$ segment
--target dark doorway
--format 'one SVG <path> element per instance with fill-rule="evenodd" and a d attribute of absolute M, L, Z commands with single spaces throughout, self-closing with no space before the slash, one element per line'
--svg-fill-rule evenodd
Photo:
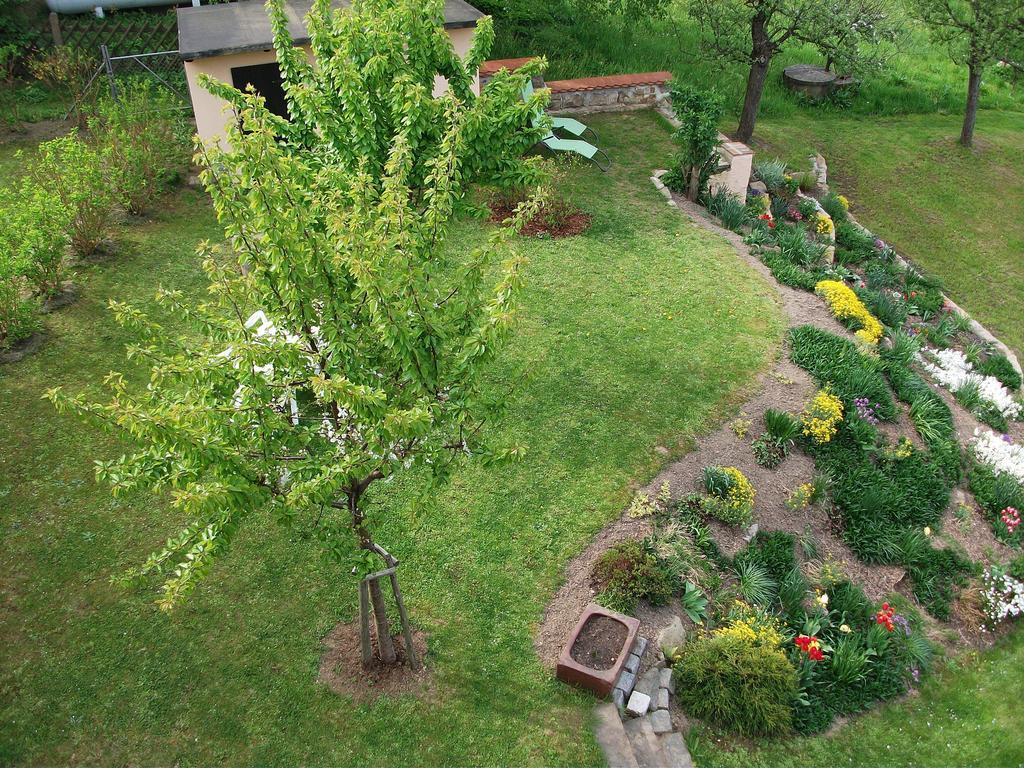
<path fill-rule="evenodd" d="M 277 62 L 264 64 L 231 68 L 232 82 L 235 88 L 244 91 L 250 83 L 256 91 L 265 98 L 267 109 L 279 116 L 290 119 L 282 83 L 282 79 Z"/>

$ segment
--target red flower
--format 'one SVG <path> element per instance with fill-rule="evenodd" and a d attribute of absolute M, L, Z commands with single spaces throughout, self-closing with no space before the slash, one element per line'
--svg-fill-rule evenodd
<path fill-rule="evenodd" d="M 894 609 L 886 602 L 876 614 L 876 623 L 885 626 L 887 631 L 890 632 L 894 631 L 893 617 L 895 613 Z"/>
<path fill-rule="evenodd" d="M 824 655 L 820 648 L 818 639 L 814 636 L 800 635 L 794 641 L 798 648 L 807 655 L 810 660 L 815 662 L 824 660 Z"/>
<path fill-rule="evenodd" d="M 808 656 L 811 661 L 819 662 L 824 660 L 824 655 L 819 647 L 811 647 L 808 652 Z"/>

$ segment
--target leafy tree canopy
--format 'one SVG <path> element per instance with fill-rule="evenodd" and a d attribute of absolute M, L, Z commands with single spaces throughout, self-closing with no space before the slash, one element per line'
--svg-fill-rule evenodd
<path fill-rule="evenodd" d="M 365 572 L 371 569 L 374 522 L 363 497 L 373 482 L 420 465 L 442 478 L 460 457 L 504 458 L 520 449 L 487 445 L 483 427 L 500 406 L 487 397 L 480 378 L 512 328 L 524 263 L 508 248 L 506 229 L 471 251 L 448 239 L 450 224 L 474 183 L 531 184 L 539 178 L 538 165 L 521 157 L 543 132 L 544 90 L 524 103 L 521 87 L 542 64 L 496 76 L 477 97 L 472 78 L 494 39 L 489 19 L 481 19 L 470 53 L 460 61 L 442 27 L 443 0 L 355 0 L 349 9 L 332 11 L 328 0 L 317 0 L 307 19 L 315 66 L 289 37 L 282 0 L 267 1 L 291 121 L 270 113 L 261 97 L 207 78 L 202 85 L 227 101 L 238 115 L 223 146 L 202 149 L 203 177 L 227 242 L 199 248 L 210 283 L 208 300 L 198 303 L 177 291 L 161 290 L 157 300 L 187 328 L 170 327 L 127 303 L 111 302 L 117 320 L 138 335 L 128 354 L 150 366 L 149 385 L 138 389 L 119 373 L 108 376 L 109 402 L 95 403 L 54 390 L 48 394 L 57 405 L 129 436 L 138 449 L 115 460 L 99 462 L 98 473 L 118 494 L 139 488 L 168 493 L 189 523 L 131 575 L 164 577 L 160 606 L 168 609 L 189 592 L 248 520 L 266 513 L 284 525 L 308 524 L 333 555 Z M 445 95 L 432 95 L 437 74 L 449 81 Z"/>

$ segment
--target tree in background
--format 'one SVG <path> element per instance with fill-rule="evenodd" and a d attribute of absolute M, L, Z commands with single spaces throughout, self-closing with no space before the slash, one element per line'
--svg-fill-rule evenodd
<path fill-rule="evenodd" d="M 764 87 L 771 62 L 788 44 L 805 43 L 818 47 L 827 58 L 835 61 L 855 56 L 866 41 L 865 35 L 855 30 L 872 28 L 879 20 L 873 0 L 855 0 L 845 5 L 841 13 L 835 13 L 831 3 L 823 3 L 818 0 L 693 0 L 689 6 L 689 13 L 701 30 L 707 52 L 718 58 L 741 63 L 748 68 L 747 83 L 736 138 L 742 141 L 749 141 L 753 133 Z"/>
<path fill-rule="evenodd" d="M 481 18 L 472 47 L 462 61 L 443 30 L 443 0 L 356 0 L 345 10 L 331 11 L 330 0 L 317 0 L 307 19 L 315 66 L 290 38 L 283 0 L 267 2 L 291 121 L 270 113 L 262 98 L 208 78 L 202 85 L 231 104 L 239 119 L 228 128 L 229 147 L 205 149 L 203 178 L 228 246 L 200 245 L 209 284 L 209 301 L 197 305 L 176 291 L 160 291 L 157 300 L 189 328 L 174 332 L 130 305 L 112 302 L 116 319 L 139 335 L 129 354 L 151 366 L 147 387 L 132 388 L 120 373 L 106 378 L 113 397 L 102 405 L 52 389 L 48 395 L 56 405 L 130 436 L 138 450 L 97 467 L 116 495 L 138 488 L 167 493 L 188 524 L 127 578 L 162 577 L 161 608 L 170 609 L 191 591 L 246 523 L 262 515 L 309 531 L 357 579 L 381 569 L 375 534 L 382 520 L 402 523 L 371 503 L 376 484 L 418 467 L 442 480 L 461 459 L 497 460 L 516 456 L 519 448 L 488 445 L 485 430 L 505 398 L 489 398 L 481 376 L 511 331 L 524 262 L 506 246 L 512 229 L 499 228 L 484 245 L 468 251 L 447 240 L 450 227 L 474 183 L 526 184 L 537 178 L 537 165 L 521 158 L 547 128 L 530 126 L 545 97 L 521 98 L 522 87 L 540 65 L 495 75 L 478 98 L 472 93 L 473 77 L 494 39 L 489 20 Z M 371 580 L 367 602 L 360 586 L 360 613 L 366 627 L 372 604 L 380 660 L 396 661 L 383 589 Z M 439 98 L 431 95 L 437 73 L 448 79 L 449 91 Z M 519 209 L 523 218 L 537 206 L 533 200 Z"/>
<path fill-rule="evenodd" d="M 954 62 L 968 68 L 968 85 L 965 112 L 959 141 L 964 146 L 972 146 L 983 74 L 986 67 L 1024 47 L 1024 0 L 912 0 L 913 13 L 928 26 L 934 38 L 947 46 Z"/>

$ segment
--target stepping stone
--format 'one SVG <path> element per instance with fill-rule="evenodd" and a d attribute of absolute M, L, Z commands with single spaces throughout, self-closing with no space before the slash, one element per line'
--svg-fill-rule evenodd
<path fill-rule="evenodd" d="M 642 657 L 646 649 L 648 644 L 648 640 L 643 637 L 638 637 L 635 642 L 634 647 L 632 653 L 636 654 L 637 656 Z"/>
<path fill-rule="evenodd" d="M 665 668 L 661 670 L 659 682 L 660 687 L 671 690 L 672 682 L 672 672 L 671 668 Z"/>
<path fill-rule="evenodd" d="M 672 725 L 671 718 L 667 710 L 659 709 L 650 714 L 649 718 L 653 731 L 658 734 L 667 733 L 672 731 Z"/>
<path fill-rule="evenodd" d="M 627 670 L 623 670 L 615 687 L 621 688 L 627 696 L 633 691 L 636 681 L 636 673 Z"/>
<path fill-rule="evenodd" d="M 655 701 L 655 708 L 659 710 L 667 710 L 669 705 L 669 693 L 667 688 L 659 688 Z"/>
<path fill-rule="evenodd" d="M 594 730 L 596 740 L 601 749 L 610 768 L 640 768 L 633 754 L 631 745 L 618 712 L 613 705 L 605 703 L 597 706 Z"/>
<path fill-rule="evenodd" d="M 665 734 L 659 737 L 660 747 L 666 765 L 670 768 L 694 768 L 693 762 L 683 737 L 679 732 Z"/>
<path fill-rule="evenodd" d="M 640 718 L 626 721 L 623 726 L 632 749 L 638 768 L 668 768 L 664 762 L 660 743 L 647 718 Z"/>
<path fill-rule="evenodd" d="M 640 717 L 646 714 L 650 706 L 651 700 L 649 696 L 635 690 L 630 697 L 626 708 L 628 713 L 636 717 Z"/>
<path fill-rule="evenodd" d="M 653 668 L 648 670 L 643 674 L 635 685 L 634 690 L 645 694 L 652 699 L 655 695 L 660 682 L 660 669 Z"/>
<path fill-rule="evenodd" d="M 625 707 L 625 692 L 620 688 L 615 688 L 612 692 L 612 702 L 620 713 Z"/>

